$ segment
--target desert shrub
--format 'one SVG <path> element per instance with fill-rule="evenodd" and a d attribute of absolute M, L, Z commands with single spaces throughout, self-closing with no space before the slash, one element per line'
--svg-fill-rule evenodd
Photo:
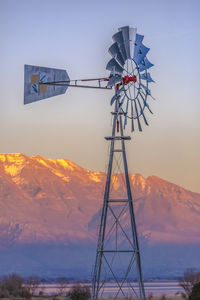
<path fill-rule="evenodd" d="M 198 272 L 193 269 L 187 269 L 184 273 L 183 277 L 179 278 L 179 285 L 183 288 L 184 292 L 185 293 L 181 293 L 182 297 L 186 299 L 191 295 L 193 288 L 199 281 L 200 283 L 200 272 Z"/>
<path fill-rule="evenodd" d="M 36 293 L 38 290 L 39 286 L 41 282 L 41 278 L 35 275 L 32 275 L 27 278 L 25 284 L 26 282 L 26 286 L 30 293 L 32 295 L 36 294 Z"/>
<path fill-rule="evenodd" d="M 25 298 L 30 298 L 31 295 L 30 294 L 29 290 L 25 287 L 23 285 L 23 280 L 20 275 L 14 274 L 9 274 L 11 275 L 4 276 L 1 278 L 0 283 L 0 298 L 18 298 L 16 297 Z"/>
<path fill-rule="evenodd" d="M 189 297 L 189 300 L 200 300 L 200 282 L 197 283 L 193 286 L 192 291 Z"/>
<path fill-rule="evenodd" d="M 59 296 L 64 295 L 65 292 L 68 284 L 68 279 L 65 277 L 59 277 L 59 279 L 58 277 L 56 281 L 57 285 L 57 289 L 58 293 Z"/>
<path fill-rule="evenodd" d="M 44 291 L 42 290 L 40 290 L 38 294 L 39 296 L 43 296 L 44 295 Z"/>
<path fill-rule="evenodd" d="M 77 284 L 73 286 L 70 290 L 67 295 L 71 300 L 86 300 L 90 299 L 90 290 L 88 286 L 82 286 L 79 284 Z"/>

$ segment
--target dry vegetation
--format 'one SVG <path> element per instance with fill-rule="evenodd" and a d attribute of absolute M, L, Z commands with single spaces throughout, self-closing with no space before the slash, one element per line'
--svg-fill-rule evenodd
<path fill-rule="evenodd" d="M 71 300 L 71 298 L 70 297 L 62 296 L 38 296 L 36 297 L 31 297 L 31 300 Z M 162 299 L 169 300 L 180 300 L 184 299 L 180 296 L 178 296 L 162 298 L 162 296 L 158 297 L 154 297 L 150 298 L 146 297 L 146 300 L 150 300 L 148 299 L 155 300 L 164 300 Z M 99 300 L 116 300 L 115 298 L 110 297 L 108 298 L 99 298 Z M 10 300 L 10 298 L 0 298 L 3 300 Z M 15 298 L 15 300 L 21 300 L 24 298 Z M 117 298 L 117 300 L 121 300 L 126 300 L 123 298 Z M 133 298 L 131 299 L 128 300 L 137 300 Z"/>
<path fill-rule="evenodd" d="M 165 297 L 163 298 L 162 296 L 158 297 L 153 297 L 149 298 L 147 295 L 146 300 L 179 300 L 183 299 L 183 298 L 179 296 L 169 297 Z M 99 300 L 116 300 L 116 299 L 110 297 L 108 298 L 99 298 Z M 125 300 L 124 298 L 117 298 L 117 300 Z M 127 300 L 137 300 L 134 298 L 130 299 Z"/>
<path fill-rule="evenodd" d="M 82 285 L 77 283 L 72 286 L 67 293 L 67 288 L 68 282 L 67 278 L 63 277 L 57 279 L 57 291 L 56 295 L 49 296 L 45 295 L 45 293 L 40 284 L 41 282 L 39 277 L 35 276 L 31 276 L 23 282 L 23 278 L 16 274 L 9 274 L 11 275 L 3 276 L 0 280 L 0 298 L 3 299 L 22 300 L 20 299 L 33 300 L 89 300 L 91 296 L 90 293 L 90 289 L 88 285 Z M 159 297 L 155 297 L 151 294 L 146 296 L 146 300 L 179 300 L 183 299 L 194 300 L 200 300 L 200 272 L 196 272 L 192 269 L 188 269 L 179 280 L 179 285 L 184 289 L 179 295 L 171 297 L 163 295 Z M 117 300 L 136 300 L 135 298 L 117 298 Z M 99 300 L 116 300 L 115 298 L 110 297 L 108 298 L 99 298 Z"/>
<path fill-rule="evenodd" d="M 68 297 L 59 297 L 51 296 L 53 297 L 48 296 L 45 296 L 41 297 L 32 297 L 32 300 L 42 300 L 46 299 L 51 300 L 72 300 Z M 180 296 L 169 297 L 163 298 L 162 296 L 158 297 L 155 297 L 149 298 L 147 295 L 146 300 L 180 300 L 184 299 Z M 107 298 L 99 298 L 99 300 L 117 300 L 113 298 L 111 297 Z M 123 298 L 118 298 L 116 299 L 118 300 L 127 300 Z M 132 299 L 128 299 L 129 300 L 137 300 L 133 298 Z"/>

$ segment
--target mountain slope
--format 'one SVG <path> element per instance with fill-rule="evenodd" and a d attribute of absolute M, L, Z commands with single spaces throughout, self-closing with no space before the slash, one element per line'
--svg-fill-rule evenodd
<path fill-rule="evenodd" d="M 94 172 L 84 169 L 65 159 L 47 159 L 40 156 L 28 157 L 19 153 L 12 154 L 0 154 L 0 207 L 1 211 L 0 220 L 0 236 L 1 244 L 51 242 L 57 243 L 61 242 L 96 241 L 96 236 L 99 212 L 102 201 L 106 175 L 100 172 Z M 160 243 L 200 243 L 200 237 L 198 225 L 200 221 L 200 194 L 194 193 L 154 176 L 150 176 L 146 179 L 138 174 L 131 174 L 130 179 L 139 234 L 146 237 L 151 244 Z M 123 185 L 123 177 L 119 174 L 112 177 L 112 195 L 124 195 L 120 185 Z"/>

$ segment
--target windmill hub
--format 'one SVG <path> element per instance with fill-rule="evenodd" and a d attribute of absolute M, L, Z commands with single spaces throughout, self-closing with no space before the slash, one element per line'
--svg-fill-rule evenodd
<path fill-rule="evenodd" d="M 128 83 L 132 82 L 136 83 L 137 79 L 137 77 L 135 75 L 131 76 L 126 75 L 126 76 L 123 77 L 123 82 L 122 80 L 123 84 L 123 85 L 127 85 Z"/>

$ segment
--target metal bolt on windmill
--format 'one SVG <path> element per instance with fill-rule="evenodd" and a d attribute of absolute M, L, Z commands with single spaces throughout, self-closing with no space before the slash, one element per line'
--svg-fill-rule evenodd
<path fill-rule="evenodd" d="M 132 133 L 135 130 L 137 125 L 139 131 L 142 131 L 141 119 L 147 126 L 148 124 L 145 114 L 147 110 L 152 113 L 148 103 L 149 96 L 152 97 L 148 84 L 153 81 L 148 71 L 153 65 L 146 56 L 150 49 L 143 45 L 143 36 L 136 33 L 136 29 L 126 26 L 119 29 L 117 33 L 113 35 L 113 43 L 108 50 L 112 57 L 105 68 L 111 72 L 108 77 L 89 79 L 71 80 L 65 70 L 56 69 L 29 65 L 25 65 L 24 104 L 30 103 L 65 93 L 68 87 L 77 87 L 103 89 L 114 89 L 114 94 L 110 103 L 114 108 L 112 113 L 113 117 L 112 122 L 112 135 L 104 138 L 110 142 L 110 151 L 106 182 L 105 186 L 103 206 L 101 212 L 101 217 L 92 285 L 92 292 L 91 296 L 92 300 L 108 295 L 108 291 L 112 288 L 112 297 L 116 298 L 120 297 L 127 298 L 134 297 L 137 299 L 145 300 L 145 293 L 142 275 L 140 255 L 132 197 L 128 172 L 125 144 L 132 137 L 123 135 L 128 120 L 130 120 Z M 124 183 L 124 188 L 118 189 L 118 191 L 123 191 L 120 195 L 111 189 L 114 176 L 114 164 L 116 155 L 120 156 L 123 168 L 121 184 Z M 85 84 L 89 81 L 89 85 Z"/>

